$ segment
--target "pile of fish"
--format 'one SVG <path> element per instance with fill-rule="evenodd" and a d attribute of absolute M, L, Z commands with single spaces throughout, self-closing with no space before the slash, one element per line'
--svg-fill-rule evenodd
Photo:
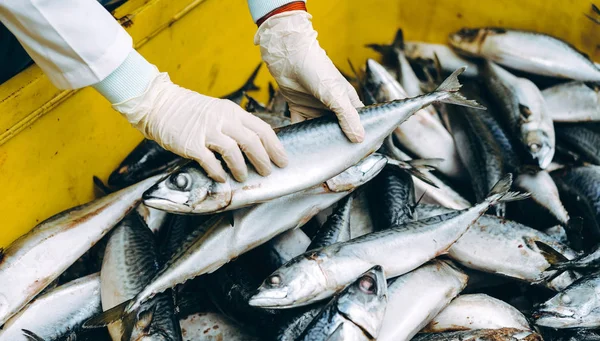
<path fill-rule="evenodd" d="M 286 100 L 273 86 L 266 106 L 250 96 L 260 64 L 243 87 L 226 97 L 271 124 L 287 151 L 290 164 L 263 178 L 250 168 L 246 183 L 239 183 L 231 178 L 221 184 L 210 179 L 196 163 L 181 158 L 144 139 L 110 176 L 106 186 L 97 178 L 98 199 L 48 218 L 0 253 L 0 341 L 39 340 L 421 340 L 600 340 L 600 265 L 600 68 L 567 43 L 544 34 L 497 28 L 467 28 L 449 35 L 449 45 L 405 41 L 400 29 L 392 43 L 367 45 L 381 54 L 380 62 L 370 59 L 348 79 L 357 87 L 365 106 L 358 109 L 366 132 L 364 143 L 349 143 L 332 114 L 291 125 Z"/>

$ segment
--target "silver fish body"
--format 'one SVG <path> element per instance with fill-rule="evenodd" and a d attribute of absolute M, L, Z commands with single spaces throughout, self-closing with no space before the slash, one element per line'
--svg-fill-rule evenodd
<path fill-rule="evenodd" d="M 555 152 L 555 134 L 552 120 L 547 111 L 547 107 L 543 97 L 536 85 L 527 79 L 516 77 L 498 65 L 488 61 L 484 63 L 482 70 L 483 78 L 495 102 L 498 106 L 499 112 L 504 118 L 507 124 L 513 132 L 518 137 L 526 151 L 530 154 L 540 168 L 545 169 L 551 162 Z"/>
<path fill-rule="evenodd" d="M 135 296 L 152 278 L 158 270 L 158 253 L 153 234 L 142 223 L 139 217 L 135 214 L 131 214 L 124 219 L 115 229 L 112 233 L 106 249 L 100 276 L 102 297 L 102 306 L 105 311 L 112 308 Z M 151 321 L 138 321 L 135 325 L 133 332 L 133 337 L 142 337 L 146 340 L 181 340 L 178 322 L 174 316 L 174 308 L 171 295 L 163 294 L 148 302 L 148 307 L 153 309 Z M 119 341 L 123 332 L 123 327 L 119 320 L 108 326 L 113 341 Z"/>
<path fill-rule="evenodd" d="M 416 98 L 396 101 L 384 104 L 365 107 L 358 109 L 366 134 L 363 143 L 353 143 L 348 140 L 340 128 L 336 118 L 330 115 L 298 123 L 281 128 L 277 134 L 285 149 L 288 157 L 288 165 L 284 168 L 274 168 L 269 176 L 264 177 L 250 169 L 247 180 L 242 184 L 230 178 L 224 183 L 218 183 L 209 178 L 196 163 L 189 163 L 152 188 L 144 194 L 144 203 L 151 207 L 179 213 L 206 213 L 225 210 L 231 210 L 276 198 L 315 186 L 342 172 L 378 149 L 382 142 L 396 127 L 421 108 L 436 102 L 448 102 L 479 107 L 475 102 L 468 101 L 455 93 L 461 87 L 456 77 L 463 71 L 460 69 L 448 78 L 437 91 Z M 320 167 L 313 167 L 318 163 Z"/>
<path fill-rule="evenodd" d="M 284 232 L 267 242 L 264 246 L 269 249 L 269 267 L 273 268 L 277 268 L 296 256 L 305 252 L 311 243 L 311 239 L 299 228 L 290 230 Z"/>
<path fill-rule="evenodd" d="M 507 303 L 484 294 L 470 294 L 458 296 L 431 321 L 423 331 L 430 333 L 461 330 L 476 329 L 490 329 L 511 328 L 525 330 L 530 330 L 531 328 L 525 316 L 518 310 Z"/>
<path fill-rule="evenodd" d="M 6 249 L 0 264 L 0 325 L 19 310 L 77 260 L 118 223 L 140 201 L 142 193 L 158 180 L 162 176 L 156 176 L 142 181 L 129 187 L 96 200 L 61 213 L 49 218 L 15 241 Z"/>
<path fill-rule="evenodd" d="M 65 336 L 70 332 L 79 328 L 83 322 L 101 311 L 100 292 L 100 274 L 96 273 L 70 282 L 51 290 L 35 299 L 25 306 L 22 310 L 7 321 L 0 332 L 0 341 L 29 341 L 23 334 L 23 329 L 29 330 L 44 340 L 54 340 Z"/>
<path fill-rule="evenodd" d="M 600 123 L 595 122 L 593 123 L 556 124 L 556 133 L 559 141 L 564 142 L 566 147 L 570 150 L 575 152 L 580 155 L 583 160 L 596 165 L 600 165 Z"/>
<path fill-rule="evenodd" d="M 514 193 L 506 193 L 511 178 L 505 177 L 489 198 L 470 209 L 409 223 L 385 230 L 376 232 L 342 243 L 337 243 L 321 249 L 310 251 L 293 259 L 267 278 L 250 301 L 250 305 L 279 309 L 305 305 L 328 298 L 352 281 L 364 271 L 375 265 L 382 265 L 387 277 L 395 277 L 412 270 L 441 254 L 446 252 L 450 247 L 490 206 L 503 199 L 505 195 L 513 197 Z"/>
<path fill-rule="evenodd" d="M 374 231 L 374 225 L 373 218 L 369 209 L 367 193 L 363 190 L 359 190 L 356 195 L 353 201 L 351 210 L 350 215 L 350 223 L 351 233 L 350 231 L 351 238 L 355 238 Z"/>
<path fill-rule="evenodd" d="M 443 159 L 438 168 L 441 173 L 453 178 L 459 178 L 464 170 L 459 157 L 452 137 L 439 120 L 433 116 L 431 112 L 421 109 L 394 130 L 394 134 L 398 140 L 407 150 L 421 158 L 439 158 Z M 387 72 L 383 66 L 370 58 L 367 62 L 367 83 L 371 83 L 376 95 L 376 100 L 380 103 L 407 98 L 411 96 L 394 77 Z"/>
<path fill-rule="evenodd" d="M 534 242 L 540 241 L 551 246 L 569 259 L 577 258 L 577 253 L 544 233 L 513 221 L 503 219 L 489 215 L 484 215 L 449 249 L 448 256 L 465 266 L 476 270 L 498 274 L 530 282 L 537 282 L 542 279 L 544 273 L 550 266 Z M 549 283 L 541 283 L 554 290 L 560 290 L 568 286 L 576 279 L 566 273 L 561 275 Z M 432 214 L 438 214 L 451 211 L 440 207 L 436 208 L 429 206 L 419 205 L 416 210 L 417 218 L 422 219 Z"/>
<path fill-rule="evenodd" d="M 224 215 L 217 216 L 207 222 L 208 230 L 194 239 L 175 257 L 170 260 L 144 290 L 139 293 L 130 307 L 131 311 L 138 308 L 140 304 L 156 294 L 194 277 L 214 271 L 234 258 L 264 243 L 283 232 L 303 225 L 319 212 L 345 197 L 355 188 L 367 182 L 379 173 L 388 160 L 380 154 L 374 154 L 321 185 L 268 202 L 232 212 L 232 219 Z"/>
<path fill-rule="evenodd" d="M 406 274 L 390 280 L 388 286 L 388 304 L 378 340 L 383 341 L 408 341 L 415 335 L 434 317 L 448 305 L 452 299 L 462 291 L 466 285 L 468 277 L 464 273 L 448 262 L 438 260 L 434 260 Z"/>
<path fill-rule="evenodd" d="M 320 248 L 338 242 L 343 242 L 351 239 L 350 215 L 353 207 L 353 200 L 354 194 L 341 200 L 338 204 L 338 206 L 332 214 L 328 217 L 326 221 L 316 234 L 308 247 L 304 251 Z"/>
<path fill-rule="evenodd" d="M 168 214 L 167 212 L 156 209 L 140 204 L 136 209 L 137 212 L 144 221 L 147 227 L 155 234 L 159 233 L 160 230 L 164 225 L 167 219 Z"/>
<path fill-rule="evenodd" d="M 519 329 L 507 328 L 500 329 L 485 329 L 462 331 L 438 333 L 425 333 L 417 335 L 412 341 L 521 341 L 543 341 L 542 337 L 538 334 L 532 331 L 524 331 Z"/>
<path fill-rule="evenodd" d="M 297 340 L 301 341 L 350 340 L 377 340 L 387 305 L 387 287 L 386 280 L 381 267 L 376 266 L 360 276 L 329 303 L 325 306 L 320 314 L 314 318 L 307 328 Z"/>
<path fill-rule="evenodd" d="M 546 102 L 549 114 L 554 122 L 579 122 L 600 121 L 600 86 L 577 81 L 557 85 L 543 90 L 542 93 Z"/>
<path fill-rule="evenodd" d="M 539 306 L 537 310 L 533 315 L 536 325 L 555 328 L 597 328 L 600 324 L 600 301 L 597 295 L 598 289 L 600 286 L 600 274 L 596 273 L 581 279 Z"/>
<path fill-rule="evenodd" d="M 583 81 L 600 81 L 600 69 L 585 55 L 567 43 L 551 36 L 540 33 L 499 28 L 476 28 L 470 29 L 466 28 L 450 35 L 449 41 L 450 45 L 461 53 L 469 55 L 482 57 L 511 68 L 539 75 Z"/>
<path fill-rule="evenodd" d="M 436 44 L 413 41 L 408 41 L 404 43 L 404 53 L 408 59 L 421 61 L 423 60 L 428 62 L 433 65 L 436 57 L 440 60 L 441 67 L 444 72 L 450 73 L 462 66 L 468 66 L 467 70 L 462 74 L 467 77 L 477 77 L 479 73 L 477 64 L 464 58 L 459 55 L 446 44 Z"/>
<path fill-rule="evenodd" d="M 569 215 L 561 202 L 558 190 L 552 178 L 548 172 L 544 170 L 539 171 L 525 172 L 518 175 L 515 180 L 514 185 L 521 190 L 531 193 L 531 198 L 539 205 L 547 210 L 551 215 L 555 217 L 558 222 L 566 226 L 569 222 Z"/>

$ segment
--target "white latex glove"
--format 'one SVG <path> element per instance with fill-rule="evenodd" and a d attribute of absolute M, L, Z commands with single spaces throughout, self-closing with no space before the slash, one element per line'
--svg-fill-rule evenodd
<path fill-rule="evenodd" d="M 197 161 L 210 177 L 219 182 L 226 182 L 227 175 L 220 162 L 215 156 L 213 152 L 219 153 L 227 165 L 236 180 L 243 182 L 247 176 L 247 168 L 242 150 L 260 175 L 268 175 L 271 171 L 271 159 L 276 165 L 283 167 L 287 165 L 287 159 L 284 149 L 273 130 L 269 125 L 229 100 L 213 98 L 180 87 L 172 83 L 166 73 L 160 73 L 155 77 L 142 95 L 113 105 L 114 109 L 125 115 L 131 124 L 141 131 L 146 137 L 155 141 L 164 148 L 184 157 Z"/>
<path fill-rule="evenodd" d="M 311 21 L 312 16 L 304 11 L 289 11 L 269 17 L 259 28 L 255 36 L 255 44 L 260 45 L 261 55 L 268 68 L 278 84 L 282 94 L 288 101 L 292 122 L 296 122 L 320 116 L 326 109 L 332 110 L 336 115 L 342 129 L 349 139 L 354 142 L 361 142 L 364 138 L 364 130 L 356 109 L 363 106 L 355 90 L 334 65 L 317 41 L 317 32 L 313 29 Z"/>

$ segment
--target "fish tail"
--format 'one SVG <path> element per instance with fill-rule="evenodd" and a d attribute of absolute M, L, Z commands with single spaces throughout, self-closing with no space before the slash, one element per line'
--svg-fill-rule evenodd
<path fill-rule="evenodd" d="M 244 92 L 249 91 L 253 91 L 260 90 L 260 87 L 255 84 L 256 78 L 262 66 L 262 62 L 258 64 L 258 65 L 254 70 L 253 72 L 244 84 L 240 89 L 240 90 Z"/>
<path fill-rule="evenodd" d="M 434 187 L 437 188 L 439 187 L 431 181 L 424 173 L 431 170 L 435 170 L 443 160 L 439 158 L 419 159 L 405 161 L 388 158 L 388 164 L 396 166 L 412 175 L 413 176 Z"/>
<path fill-rule="evenodd" d="M 562 254 L 555 249 L 549 245 L 543 242 L 539 241 L 534 242 L 540 251 L 541 254 L 550 265 L 551 266 L 545 270 L 548 271 L 556 271 L 542 280 L 548 283 L 557 277 L 565 271 L 570 270 L 572 262 Z"/>
<path fill-rule="evenodd" d="M 404 51 L 404 42 L 403 33 L 402 29 L 398 29 L 396 33 L 395 37 L 391 45 L 381 44 L 368 44 L 364 46 L 367 47 L 381 54 L 385 60 L 396 60 L 396 51 Z"/>
<path fill-rule="evenodd" d="M 21 329 L 23 333 L 23 334 L 28 341 L 45 341 L 44 339 L 38 336 L 38 335 L 31 331 L 26 329 Z"/>
<path fill-rule="evenodd" d="M 95 316 L 83 323 L 83 328 L 88 329 L 98 328 L 107 326 L 109 324 L 122 319 L 125 317 L 127 309 L 132 300 L 128 300 L 124 302 Z"/>
<path fill-rule="evenodd" d="M 246 93 L 244 94 L 248 102 L 245 108 L 247 112 L 262 112 L 267 111 L 266 107 L 257 100 L 251 96 Z"/>
<path fill-rule="evenodd" d="M 527 198 L 531 195 L 528 193 L 523 193 L 511 191 L 510 190 L 512 183 L 512 174 L 508 173 L 499 180 L 493 187 L 487 197 L 486 201 L 491 205 L 498 203 L 514 201 L 522 200 Z"/>
<path fill-rule="evenodd" d="M 437 100 L 437 102 L 452 104 L 486 110 L 487 108 L 478 103 L 474 100 L 468 100 L 458 92 L 462 86 L 457 77 L 464 72 L 467 67 L 463 66 L 455 71 L 443 81 L 441 85 L 435 90 L 435 93 L 441 93 L 440 97 Z"/>

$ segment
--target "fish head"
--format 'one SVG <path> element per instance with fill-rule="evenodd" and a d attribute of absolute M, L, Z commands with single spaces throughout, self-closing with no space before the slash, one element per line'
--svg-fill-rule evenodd
<path fill-rule="evenodd" d="M 482 45 L 488 33 L 487 29 L 481 28 L 464 28 L 454 33 L 450 34 L 449 39 L 449 44 L 454 48 L 458 50 L 462 53 L 468 55 L 475 56 L 479 54 Z"/>
<path fill-rule="evenodd" d="M 319 265 L 319 260 L 322 256 L 318 251 L 305 253 L 294 258 L 267 277 L 258 289 L 256 294 L 249 299 L 249 305 L 266 308 L 288 308 L 306 305 L 329 296 L 327 281 L 324 273 Z"/>
<path fill-rule="evenodd" d="M 374 339 L 378 336 L 386 309 L 387 301 L 387 282 L 383 270 L 381 266 L 375 266 L 360 276 L 355 282 L 351 284 L 339 295 L 337 303 L 337 308 L 344 316 L 358 326 L 372 338 Z"/>
<path fill-rule="evenodd" d="M 533 130 L 525 133 L 524 138 L 524 142 L 527 147 L 529 153 L 535 161 L 536 160 L 540 168 L 543 169 L 547 168 L 551 162 L 554 156 L 555 151 L 550 137 L 542 130 Z"/>
<path fill-rule="evenodd" d="M 231 188 L 228 182 L 224 183 L 218 183 L 207 176 L 205 172 L 194 163 L 190 162 L 154 185 L 143 194 L 144 205 L 157 209 L 169 212 L 178 213 L 200 213 L 213 212 L 225 207 L 230 203 L 231 197 Z"/>
<path fill-rule="evenodd" d="M 600 313 L 600 288 L 597 288 L 594 281 L 589 281 L 583 280 L 575 283 L 539 306 L 537 310 L 533 315 L 536 325 L 554 328 L 594 327 Z"/>

